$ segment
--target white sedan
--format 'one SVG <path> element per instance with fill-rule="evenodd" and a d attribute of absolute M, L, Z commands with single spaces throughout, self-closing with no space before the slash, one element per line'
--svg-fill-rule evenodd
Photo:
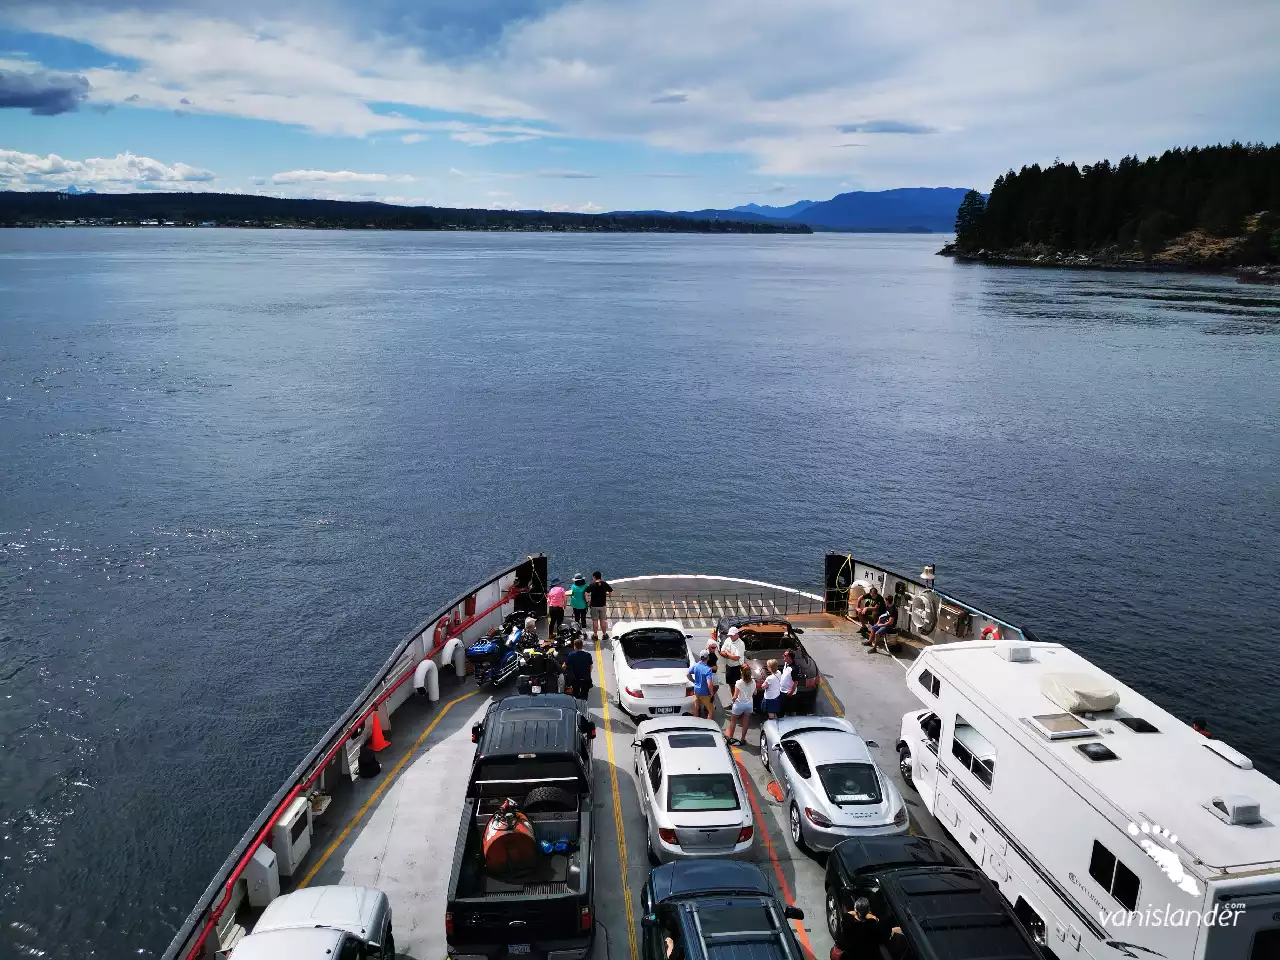
<path fill-rule="evenodd" d="M 616 700 L 620 709 L 634 719 L 666 715 L 692 714 L 694 700 L 693 689 L 687 676 L 694 663 L 682 624 L 675 620 L 625 621 L 614 625 L 611 631 Z"/>

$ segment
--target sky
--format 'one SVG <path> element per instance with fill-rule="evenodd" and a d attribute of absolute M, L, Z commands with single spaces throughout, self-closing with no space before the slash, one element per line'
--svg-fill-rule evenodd
<path fill-rule="evenodd" d="M 0 5 L 0 189 L 207 190 L 454 206 L 553 210 L 684 209 L 821 200 L 846 191 L 934 185 L 989 189 L 995 176 L 1023 164 L 1153 155 L 1177 145 L 1280 140 L 1280 3 L 1275 0 L 981 0 L 644 0 L 132 0 L 1 0 Z"/>

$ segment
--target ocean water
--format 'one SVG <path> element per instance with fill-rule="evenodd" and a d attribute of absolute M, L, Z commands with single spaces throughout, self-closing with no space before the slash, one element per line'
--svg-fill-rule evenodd
<path fill-rule="evenodd" d="M 234 841 L 289 771 L 410 627 L 458 590 L 518 555 L 547 550 L 555 573 L 709 572 L 818 587 L 824 551 L 844 549 L 907 571 L 936 562 L 941 588 L 1080 650 L 1183 716 L 1207 714 L 1214 732 L 1280 775 L 1275 583 L 1280 572 L 1280 291 L 1219 278 L 987 268 L 940 259 L 932 236 L 745 237 L 8 229 L 0 239 L 0 956 L 158 956 Z"/>

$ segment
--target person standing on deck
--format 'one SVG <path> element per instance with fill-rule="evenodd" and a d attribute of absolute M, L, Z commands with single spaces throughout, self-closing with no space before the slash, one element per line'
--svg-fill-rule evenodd
<path fill-rule="evenodd" d="M 719 645 L 719 654 L 726 662 L 726 673 L 725 682 L 731 691 L 740 676 L 745 649 L 744 644 L 739 635 L 739 629 L 731 626 L 726 637 Z"/>
<path fill-rule="evenodd" d="M 576 574 L 568 591 L 569 603 L 575 623 L 585 631 L 587 610 L 586 583 L 585 577 L 581 574 Z"/>
<path fill-rule="evenodd" d="M 548 639 L 554 639 L 564 619 L 566 592 L 559 579 L 554 579 L 550 589 L 547 594 L 547 600 L 549 615 L 549 628 Z"/>
<path fill-rule="evenodd" d="M 608 595 L 613 592 L 613 588 L 603 579 L 600 570 L 592 573 L 593 581 L 586 589 L 592 624 L 593 638 L 597 637 L 601 639 L 608 638 L 608 622 L 606 608 Z"/>
<path fill-rule="evenodd" d="M 767 715 L 769 719 L 777 719 L 781 709 L 781 697 L 780 693 L 781 679 L 781 673 L 777 659 L 770 659 L 765 666 L 765 673 L 762 686 L 762 709 Z"/>
<path fill-rule="evenodd" d="M 694 712 L 695 717 L 702 717 L 704 709 L 706 718 L 713 719 L 713 708 L 715 692 L 714 672 L 708 663 L 708 652 L 705 650 L 700 653 L 699 661 L 686 673 L 693 686 L 695 699 Z"/>
<path fill-rule="evenodd" d="M 566 693 L 570 693 L 580 700 L 586 700 L 592 685 L 593 658 L 584 648 L 580 637 L 574 639 L 572 651 L 566 655 L 564 665 L 566 684 Z"/>
<path fill-rule="evenodd" d="M 756 691 L 756 684 L 749 669 L 743 671 L 731 688 L 730 719 L 725 741 L 731 745 L 745 745 L 750 723 L 750 718 L 754 708 L 754 698 Z M 735 737 L 739 725 L 741 730 L 739 735 Z"/>
<path fill-rule="evenodd" d="M 794 653 L 790 650 L 784 651 L 782 668 L 780 673 L 779 694 L 781 705 L 780 712 L 790 712 L 794 710 L 794 699 L 796 688 L 793 673 Z"/>

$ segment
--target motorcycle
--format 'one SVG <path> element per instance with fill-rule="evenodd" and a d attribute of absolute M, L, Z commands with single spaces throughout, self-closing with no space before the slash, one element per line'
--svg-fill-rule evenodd
<path fill-rule="evenodd" d="M 519 655 L 517 645 L 518 634 L 508 634 L 498 627 L 480 640 L 468 646 L 466 650 L 466 659 L 473 664 L 474 674 L 478 687 L 483 688 L 487 685 L 497 688 L 517 674 L 519 667 Z"/>

